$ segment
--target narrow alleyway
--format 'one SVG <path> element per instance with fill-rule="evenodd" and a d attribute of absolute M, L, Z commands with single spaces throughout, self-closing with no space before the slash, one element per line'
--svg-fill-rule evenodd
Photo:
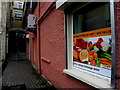
<path fill-rule="evenodd" d="M 17 90 L 21 89 L 19 90 L 23 89 L 21 90 L 27 89 L 25 90 L 29 89 L 34 90 L 32 89 L 37 89 L 44 88 L 51 89 L 51 88 L 53 89 L 51 85 L 41 76 L 37 74 L 32 66 L 29 61 L 24 59 L 20 60 L 12 59 L 14 60 L 8 60 L 8 62 L 7 66 L 4 71 L 3 74 L 3 90 L 5 89 L 6 90 Z"/>

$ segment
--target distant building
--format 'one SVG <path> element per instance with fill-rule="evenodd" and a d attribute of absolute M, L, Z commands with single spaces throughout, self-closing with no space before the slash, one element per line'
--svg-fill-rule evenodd
<path fill-rule="evenodd" d="M 23 14 L 24 16 L 23 11 L 23 7 L 24 3 L 20 1 L 16 1 L 14 0 L 11 5 L 11 21 L 12 25 L 11 28 L 22 28 L 23 26 Z M 16 22 L 17 22 L 17 23 L 16 24 Z"/>
<path fill-rule="evenodd" d="M 18 53 L 22 54 L 21 50 L 22 51 L 24 51 L 24 46 L 25 48 L 24 44 L 25 46 L 24 39 L 25 33 L 25 29 L 23 29 L 23 24 L 24 10 L 23 5 L 24 7 L 24 0 L 13 0 L 13 2 L 10 2 L 10 26 L 12 27 L 8 28 L 8 38 L 9 36 L 8 41 L 8 54 L 9 56 L 13 56 L 14 54 L 14 59 L 15 57 L 17 60 L 18 56 L 17 58 L 18 54 L 17 56 Z M 11 48 L 14 47 L 13 49 Z"/>

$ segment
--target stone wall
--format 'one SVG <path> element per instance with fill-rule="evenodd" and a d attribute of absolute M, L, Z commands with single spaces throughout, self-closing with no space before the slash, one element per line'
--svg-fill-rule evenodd
<path fill-rule="evenodd" d="M 1 3 L 0 8 L 0 30 L 1 34 L 0 35 L 0 61 L 3 60 L 5 60 L 5 47 L 6 43 L 5 45 L 6 41 L 6 25 L 7 11 L 6 13 L 7 9 L 7 4 L 9 3 L 3 2 L 0 1 L 0 5 Z"/>

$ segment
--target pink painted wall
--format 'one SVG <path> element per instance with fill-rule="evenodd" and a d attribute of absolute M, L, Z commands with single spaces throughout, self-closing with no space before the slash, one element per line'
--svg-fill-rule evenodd
<path fill-rule="evenodd" d="M 63 74 L 63 69 L 65 69 L 65 57 L 66 59 L 65 53 L 65 49 L 64 28 L 64 15 L 63 11 L 57 10 L 56 11 L 55 6 L 50 12 L 44 19 L 40 24 L 40 29 L 41 51 L 41 70 L 43 75 L 57 88 L 91 88 L 92 90 L 92 87 L 74 78 L 69 76 L 64 73 Z M 46 3 L 42 8 L 41 14 L 42 16 L 45 9 L 46 11 L 46 5 L 48 5 L 48 3 Z"/>

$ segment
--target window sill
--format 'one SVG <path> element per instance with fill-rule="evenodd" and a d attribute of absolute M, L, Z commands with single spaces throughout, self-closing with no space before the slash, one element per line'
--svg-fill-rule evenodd
<path fill-rule="evenodd" d="M 73 77 L 86 83 L 96 88 L 112 88 L 110 84 L 110 81 L 105 80 L 97 77 L 89 74 L 82 71 L 76 70 L 77 69 L 73 69 L 67 70 L 69 69 L 64 69 L 63 72 Z M 87 77 L 89 78 L 86 78 Z"/>

